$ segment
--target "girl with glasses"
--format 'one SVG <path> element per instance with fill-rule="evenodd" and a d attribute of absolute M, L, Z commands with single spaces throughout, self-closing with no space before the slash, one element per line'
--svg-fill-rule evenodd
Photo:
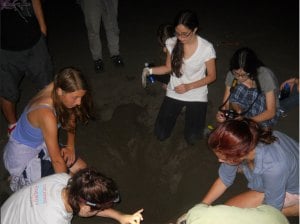
<path fill-rule="evenodd" d="M 143 75 L 147 75 L 154 74 L 159 75 L 170 74 L 170 80 L 167 86 L 166 95 L 160 108 L 155 124 L 155 128 L 154 132 L 158 139 L 162 141 L 169 138 L 174 127 L 178 116 L 185 107 L 185 121 L 184 136 L 188 144 L 194 145 L 196 141 L 202 137 L 205 124 L 207 105 L 208 84 L 212 83 L 216 78 L 215 60 L 216 56 L 215 51 L 211 43 L 199 36 L 199 24 L 197 16 L 192 10 L 185 10 L 178 13 L 174 21 L 175 36 L 166 40 L 166 46 L 167 52 L 166 61 L 164 65 L 143 69 Z"/>
<path fill-rule="evenodd" d="M 230 67 L 226 77 L 225 86 L 226 84 L 223 100 L 223 104 L 216 116 L 218 122 L 223 122 L 227 119 L 222 111 L 232 109 L 238 113 L 259 123 L 263 128 L 268 129 L 272 128 L 277 122 L 279 115 L 278 84 L 277 79 L 273 72 L 262 63 L 257 57 L 254 51 L 249 48 L 244 47 L 237 50 L 233 55 L 230 61 Z"/>

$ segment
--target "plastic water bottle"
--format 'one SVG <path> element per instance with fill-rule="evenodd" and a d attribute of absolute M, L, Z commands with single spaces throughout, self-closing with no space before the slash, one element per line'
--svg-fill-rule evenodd
<path fill-rule="evenodd" d="M 155 82 L 155 78 L 154 78 L 153 74 L 149 74 L 151 75 L 147 76 L 147 79 L 149 83 L 153 84 Z M 145 68 L 150 68 L 150 63 L 146 62 L 145 64 Z"/>
<path fill-rule="evenodd" d="M 290 87 L 288 83 L 286 83 L 282 89 L 279 96 L 279 99 L 282 100 L 288 97 L 289 97 L 290 93 Z"/>

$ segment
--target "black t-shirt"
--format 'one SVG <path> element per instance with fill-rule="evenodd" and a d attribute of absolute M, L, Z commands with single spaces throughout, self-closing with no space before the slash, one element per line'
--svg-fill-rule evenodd
<path fill-rule="evenodd" d="M 40 28 L 37 19 L 33 10 L 32 4 L 31 0 L 18 0 L 16 1 L 4 0 L 1 4 L 1 49 L 13 51 L 19 51 L 28 49 L 34 46 L 40 38 L 41 34 Z"/>

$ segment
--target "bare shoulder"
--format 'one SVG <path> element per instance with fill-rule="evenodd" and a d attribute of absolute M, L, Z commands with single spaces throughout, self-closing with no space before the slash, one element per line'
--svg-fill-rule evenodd
<path fill-rule="evenodd" d="M 56 126 L 57 120 L 55 115 L 55 111 L 53 107 L 52 103 L 40 102 L 38 104 L 34 104 L 30 106 L 31 111 L 27 114 L 27 117 L 30 123 L 35 127 L 39 128 L 43 125 L 50 125 L 52 124 Z"/>

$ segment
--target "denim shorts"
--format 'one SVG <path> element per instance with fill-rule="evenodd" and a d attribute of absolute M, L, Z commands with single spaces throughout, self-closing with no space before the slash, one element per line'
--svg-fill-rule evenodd
<path fill-rule="evenodd" d="M 35 85 L 38 91 L 43 88 L 52 81 L 53 77 L 53 67 L 49 53 L 47 48 L 45 36 L 41 35 L 40 40 L 31 48 L 26 50 L 20 51 L 9 51 L 0 49 L 0 95 L 6 99 L 12 102 L 18 101 L 20 94 L 19 87 L 20 83 L 25 76 L 29 78 Z"/>

